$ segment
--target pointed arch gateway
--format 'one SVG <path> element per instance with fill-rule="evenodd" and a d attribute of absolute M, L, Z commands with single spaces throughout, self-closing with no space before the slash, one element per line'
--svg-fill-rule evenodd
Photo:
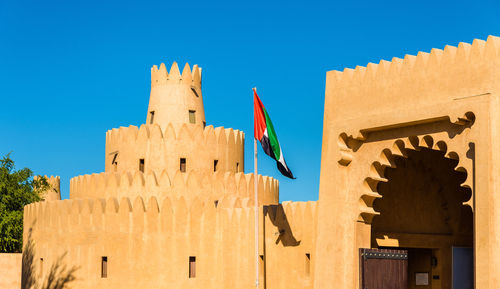
<path fill-rule="evenodd" d="M 403 269 L 408 273 L 405 281 L 410 289 L 443 288 L 452 288 L 452 279 L 455 251 L 459 249 L 458 253 L 470 253 L 470 264 L 465 265 L 466 274 L 473 274 L 472 254 L 473 240 L 473 217 L 471 180 L 465 164 L 457 152 L 448 150 L 448 144 L 443 140 L 435 140 L 431 135 L 421 137 L 415 136 L 395 140 L 392 146 L 383 149 L 378 160 L 371 163 L 370 176 L 364 179 L 364 187 L 366 191 L 361 194 L 358 220 L 370 226 L 370 249 L 377 249 L 381 252 L 408 252 L 407 266 Z"/>
<path fill-rule="evenodd" d="M 439 220 L 434 227 L 423 230 L 430 236 L 449 230 L 446 236 L 454 236 L 452 222 L 458 213 L 451 213 L 468 206 L 473 207 L 474 229 L 474 288 L 497 289 L 500 282 L 500 183 L 498 176 L 500 169 L 500 105 L 498 76 L 499 68 L 500 38 L 491 36 L 486 41 L 474 40 L 471 44 L 461 43 L 456 47 L 449 46 L 413 56 L 407 54 L 403 59 L 393 58 L 390 62 L 382 60 L 378 63 L 342 71 L 329 71 L 326 77 L 323 137 L 319 198 L 314 287 L 318 289 L 329 288 L 360 288 L 359 249 L 392 242 L 402 248 L 403 237 L 394 233 L 376 236 L 384 230 L 407 229 L 400 223 L 398 228 L 390 228 L 383 220 L 388 218 L 387 208 L 404 188 L 428 187 L 429 183 L 449 183 L 442 178 L 429 179 L 434 173 L 425 172 L 419 179 L 414 176 L 412 185 L 402 182 L 409 179 L 405 175 L 416 175 L 418 171 L 408 171 L 414 159 L 430 157 L 423 163 L 446 163 L 446 158 L 459 161 L 453 169 L 448 168 L 449 174 L 458 179 L 463 166 L 467 174 L 463 183 L 451 185 L 460 191 L 470 188 L 472 197 L 456 209 L 443 214 L 443 206 L 435 206 L 433 210 L 442 213 L 434 217 L 415 215 L 397 221 L 426 217 Z M 444 288 L 442 273 L 431 280 L 434 288 Z M 392 156 L 411 152 L 409 159 Z M 448 199 L 457 194 L 449 194 L 445 205 L 451 206 Z M 412 231 L 400 233 L 410 234 L 416 231 L 415 225 Z M 419 205 L 407 201 L 406 206 Z M 402 153 L 397 146 L 404 144 Z M 443 265 L 438 257 L 438 267 Z M 420 224 L 432 223 L 420 220 Z M 444 143 L 445 150 L 438 147 Z M 429 139 L 433 145 L 426 144 Z"/>

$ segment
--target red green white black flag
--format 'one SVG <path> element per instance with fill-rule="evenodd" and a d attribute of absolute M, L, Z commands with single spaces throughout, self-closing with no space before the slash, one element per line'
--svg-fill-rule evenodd
<path fill-rule="evenodd" d="M 278 169 L 283 175 L 291 179 L 295 179 L 291 171 L 288 167 L 285 161 L 281 147 L 278 140 L 277 136 L 270 118 L 255 89 L 254 90 L 254 138 L 260 142 L 265 153 L 275 160 L 276 160 Z"/>

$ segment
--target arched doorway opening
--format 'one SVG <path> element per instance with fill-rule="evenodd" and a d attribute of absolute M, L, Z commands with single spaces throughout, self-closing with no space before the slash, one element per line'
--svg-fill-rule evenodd
<path fill-rule="evenodd" d="M 457 169 L 458 160 L 445 157 L 443 152 L 421 147 L 417 150 L 405 149 L 405 156 L 395 156 L 393 166 L 385 168 L 384 175 L 388 182 L 380 182 L 377 187 L 377 191 L 382 197 L 374 201 L 373 209 L 380 214 L 374 217 L 371 226 L 371 248 L 403 249 L 408 250 L 408 289 L 447 288 L 452 288 L 453 279 L 458 270 L 466 270 L 465 274 L 472 274 L 473 214 L 471 207 L 465 203 L 470 200 L 472 194 L 470 188 L 462 186 L 467 177 L 467 172 Z M 470 258 L 466 257 L 467 260 L 457 260 L 462 255 L 470 254 Z"/>

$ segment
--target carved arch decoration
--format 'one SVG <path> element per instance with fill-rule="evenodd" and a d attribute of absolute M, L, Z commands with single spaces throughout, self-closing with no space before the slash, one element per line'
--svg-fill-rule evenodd
<path fill-rule="evenodd" d="M 446 121 L 453 129 L 455 134 L 460 134 L 465 129 L 469 128 L 474 124 L 476 117 L 474 113 L 470 111 L 463 114 L 457 114 L 446 116 L 436 117 L 432 117 L 414 122 L 406 122 L 395 125 L 382 126 L 362 129 L 348 132 L 345 131 L 339 134 L 337 139 L 337 143 L 339 150 L 339 158 L 337 162 L 342 166 L 349 166 L 353 159 L 353 155 L 364 143 L 368 134 L 374 131 L 379 131 L 384 129 L 408 127 L 418 124 L 435 123 L 441 121 Z M 357 131 L 357 133 L 353 132 Z"/>
<path fill-rule="evenodd" d="M 412 136 L 395 140 L 391 147 L 383 149 L 377 159 L 371 165 L 369 172 L 369 176 L 364 179 L 363 190 L 359 199 L 359 208 L 358 221 L 363 222 L 367 224 L 371 224 L 374 217 L 381 214 L 374 209 L 373 205 L 376 200 L 383 197 L 378 192 L 378 184 L 381 182 L 389 182 L 385 175 L 387 167 L 396 168 L 395 162 L 395 158 L 400 157 L 407 158 L 409 150 L 419 151 L 423 148 L 439 151 L 443 153 L 445 158 L 456 160 L 457 164 L 454 170 L 465 174 L 466 178 L 460 186 L 471 192 L 473 187 L 471 174 L 467 173 L 472 171 L 470 165 L 465 161 L 467 148 L 449 146 L 453 143 L 451 139 L 445 141 L 429 135 L 423 136 Z M 470 204 L 472 197 L 468 200 L 463 202 L 463 205 Z"/>

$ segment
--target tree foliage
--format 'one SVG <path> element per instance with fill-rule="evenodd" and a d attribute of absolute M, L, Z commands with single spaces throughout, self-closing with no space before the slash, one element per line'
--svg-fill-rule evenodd
<path fill-rule="evenodd" d="M 32 171 L 28 168 L 16 170 L 14 162 L 10 157 L 10 153 L 0 159 L 0 253 L 8 253 L 21 252 L 22 247 L 23 221 L 23 209 L 25 205 L 35 202 L 40 201 L 42 192 L 49 188 L 47 179 L 43 177 L 34 179 Z"/>

